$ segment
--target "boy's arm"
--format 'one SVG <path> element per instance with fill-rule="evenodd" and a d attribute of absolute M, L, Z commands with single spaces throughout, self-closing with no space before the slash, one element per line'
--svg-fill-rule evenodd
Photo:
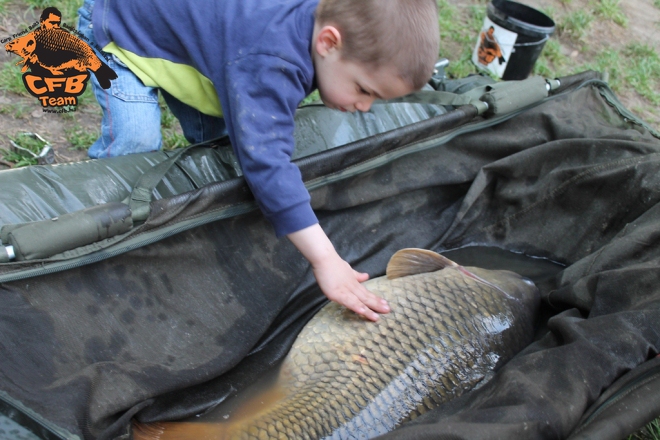
<path fill-rule="evenodd" d="M 332 244 L 320 225 L 317 223 L 311 226 L 287 235 L 290 240 L 310 263 L 317 281 L 322 291 L 328 298 L 373 321 L 378 320 L 378 313 L 388 313 L 390 309 L 386 301 L 370 292 L 360 283 L 369 279 L 368 274 L 356 272 L 351 266 L 338 255 Z"/>
<path fill-rule="evenodd" d="M 355 272 L 337 253 L 321 227 L 310 205 L 310 198 L 298 167 L 290 161 L 294 150 L 294 114 L 305 93 L 301 80 L 304 76 L 303 72 L 295 65 L 270 55 L 254 55 L 237 59 L 228 66 L 227 77 L 218 79 L 218 83 L 228 84 L 219 93 L 232 142 L 245 177 L 263 213 L 273 225 L 278 237 L 286 235 L 310 263 L 319 286 L 327 297 L 372 320 L 378 320 L 378 313 L 387 313 L 389 308 L 384 301 L 368 291 L 360 282 L 368 280 L 368 275 Z"/>

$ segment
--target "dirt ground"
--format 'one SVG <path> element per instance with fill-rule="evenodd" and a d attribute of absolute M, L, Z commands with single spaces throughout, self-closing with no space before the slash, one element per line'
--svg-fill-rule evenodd
<path fill-rule="evenodd" d="M 83 133 L 95 133 L 99 131 L 101 115 L 100 110 L 93 97 L 88 98 L 86 103 L 78 106 L 78 110 L 73 116 L 44 113 L 35 98 L 29 95 L 24 90 L 21 94 L 0 90 L 0 149 L 10 148 L 9 137 L 22 132 L 34 132 L 39 134 L 52 144 L 54 149 L 56 162 L 60 163 L 84 160 L 87 156 L 84 148 L 74 148 L 66 134 L 75 129 Z M 581 43 L 575 43 L 569 39 L 554 35 L 561 43 L 562 52 L 578 65 L 583 64 L 605 49 L 621 48 L 633 42 L 645 43 L 656 48 L 660 48 L 660 9 L 657 5 L 658 0 L 622 0 L 621 5 L 628 22 L 626 28 L 611 22 L 596 26 L 592 26 L 587 35 Z M 41 11 L 37 10 L 29 10 L 9 3 L 0 23 L 0 35 L 4 38 L 24 29 L 36 20 Z M 650 103 L 636 93 L 625 93 L 618 95 L 624 104 L 656 128 L 660 128 L 660 113 L 657 109 L 649 110 Z M 593 0 L 520 0 L 525 4 L 540 10 L 554 10 L 559 14 L 568 9 L 575 10 L 588 7 Z M 477 5 L 485 8 L 486 0 L 450 0 L 459 10 Z M 8 62 L 15 63 L 19 61 L 19 57 L 10 53 L 1 53 L 0 64 Z M 10 165 L 0 159 L 0 169 L 6 168 Z M 457 47 L 455 53 L 460 53 L 461 48 Z"/>

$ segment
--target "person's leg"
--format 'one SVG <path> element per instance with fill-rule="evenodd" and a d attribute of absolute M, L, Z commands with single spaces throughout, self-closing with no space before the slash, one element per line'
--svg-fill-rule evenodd
<path fill-rule="evenodd" d="M 198 143 L 218 138 L 227 134 L 225 123 L 223 118 L 215 117 L 204 114 L 193 108 L 183 103 L 165 91 L 161 89 L 161 92 L 168 106 L 174 115 L 179 120 L 185 136 L 188 141 L 192 144 Z"/>
<path fill-rule="evenodd" d="M 107 63 L 117 74 L 118 78 L 111 81 L 111 87 L 107 89 L 102 89 L 93 74 L 91 80 L 94 93 L 103 111 L 101 134 L 99 138 L 88 150 L 89 157 L 94 158 L 111 157 L 158 150 L 161 146 L 160 115 L 160 110 L 158 102 L 158 89 L 146 86 L 120 61 L 115 57 L 111 55 Z M 94 0 L 86 0 L 79 10 L 78 30 L 87 38 L 90 45 L 95 45 L 95 40 L 92 29 L 91 16 Z"/>

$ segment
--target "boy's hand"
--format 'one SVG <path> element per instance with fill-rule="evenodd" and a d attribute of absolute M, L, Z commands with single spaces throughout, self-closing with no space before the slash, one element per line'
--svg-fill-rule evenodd
<path fill-rule="evenodd" d="M 313 272 L 322 291 L 328 298 L 373 321 L 378 320 L 378 313 L 388 313 L 390 310 L 387 302 L 370 292 L 360 283 L 365 281 L 369 278 L 368 274 L 354 271 L 349 264 L 339 256 L 319 224 L 317 224 L 288 235 L 288 237 L 312 265 Z"/>
<path fill-rule="evenodd" d="M 335 257 L 330 257 L 313 266 L 313 271 L 320 288 L 328 298 L 373 321 L 378 321 L 378 313 L 386 313 L 390 311 L 386 301 L 371 293 L 360 283 L 365 281 L 369 278 L 369 274 L 357 272 L 335 252 Z"/>

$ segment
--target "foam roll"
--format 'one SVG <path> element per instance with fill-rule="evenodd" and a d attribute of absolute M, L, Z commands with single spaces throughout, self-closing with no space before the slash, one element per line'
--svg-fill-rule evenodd
<path fill-rule="evenodd" d="M 12 246 L 17 261 L 41 259 L 47 258 L 60 253 L 97 242 L 129 231 L 133 224 L 130 208 L 125 204 L 117 202 L 111 202 L 46 220 L 22 224 L 4 225 L 0 231 L 0 237 L 3 243 Z"/>
<path fill-rule="evenodd" d="M 538 75 L 525 80 L 517 81 L 506 81 L 495 84 L 486 89 L 490 90 L 479 99 L 488 104 L 488 113 L 496 115 L 505 114 L 517 111 L 540 101 L 548 96 L 548 89 L 546 80 Z"/>

